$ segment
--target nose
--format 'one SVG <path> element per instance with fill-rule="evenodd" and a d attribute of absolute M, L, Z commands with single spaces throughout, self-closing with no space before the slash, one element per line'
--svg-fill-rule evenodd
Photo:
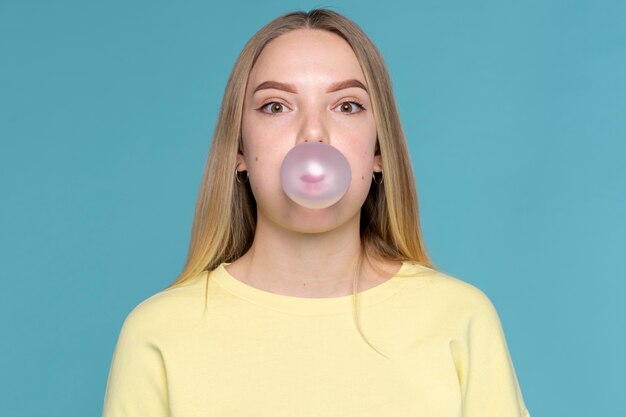
<path fill-rule="evenodd" d="M 302 111 L 300 115 L 300 124 L 297 137 L 296 144 L 299 144 L 305 142 L 320 142 L 328 144 L 330 143 L 328 124 L 325 113 L 322 109 L 311 109 L 306 111 Z"/>

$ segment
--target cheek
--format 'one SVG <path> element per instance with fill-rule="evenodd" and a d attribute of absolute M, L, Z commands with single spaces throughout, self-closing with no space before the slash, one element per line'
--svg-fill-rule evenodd
<path fill-rule="evenodd" d="M 358 159 L 355 163 L 353 169 L 353 176 L 360 182 L 364 181 L 368 181 L 368 178 L 371 177 L 373 170 L 373 160 L 372 153 L 368 151 L 369 152 L 362 152 L 362 157 Z"/>
<path fill-rule="evenodd" d="M 359 181 L 366 180 L 371 177 L 374 167 L 374 159 L 376 143 L 376 131 L 372 129 L 368 130 L 362 129 L 363 130 L 351 132 L 351 134 L 343 144 L 346 148 L 341 150 L 348 157 L 352 170 L 353 177 Z"/>
<path fill-rule="evenodd" d="M 255 199 L 258 201 L 263 201 L 267 202 L 272 200 L 282 189 L 280 183 L 279 168 L 281 167 L 274 161 L 270 161 L 262 154 L 250 157 L 251 161 L 248 166 L 250 186 Z"/>
<path fill-rule="evenodd" d="M 246 138 L 244 141 L 244 154 L 253 190 L 266 189 L 276 189 L 277 184 L 280 180 L 280 167 L 282 163 L 283 155 L 286 152 L 259 141 L 253 140 L 259 138 Z"/>
<path fill-rule="evenodd" d="M 263 117 L 253 114 L 244 113 L 242 124 L 242 137 L 245 157 L 247 162 L 252 165 L 264 164 L 275 164 L 281 160 L 281 154 L 283 157 L 293 144 L 289 140 L 285 140 L 287 132 L 283 129 L 277 127 L 272 123 L 270 123 Z"/>
<path fill-rule="evenodd" d="M 268 169 L 268 164 L 272 164 L 274 159 L 275 151 L 271 145 L 271 138 L 267 137 L 264 131 L 248 124 L 246 124 L 244 118 L 244 122 L 242 125 L 242 133 L 243 153 L 249 173 L 262 173 Z"/>

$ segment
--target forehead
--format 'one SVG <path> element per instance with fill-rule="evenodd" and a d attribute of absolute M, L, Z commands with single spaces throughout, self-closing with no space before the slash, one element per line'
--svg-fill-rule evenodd
<path fill-rule="evenodd" d="M 328 82 L 354 78 L 365 83 L 365 78 L 357 58 L 349 44 L 338 35 L 324 30 L 298 29 L 282 35 L 270 42 L 261 53 L 256 62 L 250 75 L 250 86 L 269 80 L 294 83 L 315 81 Z"/>

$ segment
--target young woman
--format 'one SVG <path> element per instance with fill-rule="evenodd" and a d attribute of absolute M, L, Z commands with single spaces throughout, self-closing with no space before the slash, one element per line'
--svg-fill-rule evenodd
<path fill-rule="evenodd" d="M 477 288 L 436 270 L 426 254 L 419 227 L 416 192 L 406 146 L 385 64 L 374 45 L 355 23 L 328 9 L 279 16 L 254 35 L 239 56 L 227 85 L 197 205 L 187 265 L 170 287 L 142 302 L 125 319 L 113 357 L 104 403 L 104 417 L 226 417 L 399 417 L 403 416 L 456 417 L 528 417 L 497 313 L 488 298 Z M 347 188 L 335 203 L 315 208 L 292 199 L 285 188 L 281 167 L 292 149 L 309 143 L 341 153 L 350 167 Z M 313 189 L 321 175 L 304 185 Z"/>

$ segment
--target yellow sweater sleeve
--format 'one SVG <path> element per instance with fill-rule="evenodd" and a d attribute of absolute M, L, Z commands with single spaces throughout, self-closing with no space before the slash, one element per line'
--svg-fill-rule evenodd
<path fill-rule="evenodd" d="M 459 369 L 463 400 L 463 417 L 490 417 L 511 416 L 530 417 L 525 406 L 510 355 L 501 323 L 496 310 L 490 300 L 483 295 L 483 301 L 477 310 L 472 314 L 467 331 L 467 339 L 462 350 L 462 363 Z"/>
<path fill-rule="evenodd" d="M 103 417 L 165 417 L 169 415 L 166 374 L 163 358 L 150 328 L 151 322 L 141 317 L 141 310 L 137 308 L 128 315 L 122 327 L 113 355 L 105 395 L 103 409 Z"/>

